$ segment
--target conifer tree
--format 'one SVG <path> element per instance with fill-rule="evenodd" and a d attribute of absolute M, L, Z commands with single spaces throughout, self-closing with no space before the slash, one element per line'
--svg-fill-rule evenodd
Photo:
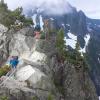
<path fill-rule="evenodd" d="M 78 51 L 80 50 L 80 45 L 78 41 L 77 41 L 76 45 L 75 48 L 76 46 L 75 50 Z"/>
<path fill-rule="evenodd" d="M 63 58 L 65 58 L 66 47 L 64 39 L 64 33 L 63 29 L 60 29 L 58 33 L 57 34 L 56 42 L 56 46 L 58 50 L 58 51 Z"/>
<path fill-rule="evenodd" d="M 0 11 L 3 10 L 1 11 L 6 11 L 8 8 L 6 3 L 4 3 L 4 0 L 1 0 L 0 3 Z"/>
<path fill-rule="evenodd" d="M 80 51 L 79 53 L 80 47 L 80 45 L 78 41 L 77 41 L 75 50 L 75 54 L 76 58 L 75 56 L 76 60 L 77 61 L 75 61 L 77 66 L 82 66 L 84 61 L 83 56 L 82 58 Z"/>

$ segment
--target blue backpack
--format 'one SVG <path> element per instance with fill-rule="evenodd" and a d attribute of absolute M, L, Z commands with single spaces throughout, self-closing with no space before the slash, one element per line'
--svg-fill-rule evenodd
<path fill-rule="evenodd" d="M 19 63 L 18 58 L 14 58 L 10 60 L 10 64 L 12 68 L 16 68 L 16 67 L 18 64 Z"/>

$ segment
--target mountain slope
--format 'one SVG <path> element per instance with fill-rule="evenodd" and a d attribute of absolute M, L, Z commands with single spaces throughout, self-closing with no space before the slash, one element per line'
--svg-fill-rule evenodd
<path fill-rule="evenodd" d="M 93 19 L 89 19 L 89 21 L 87 18 L 87 23 L 90 30 L 91 37 L 90 42 L 88 46 L 88 53 L 86 54 L 88 54 L 90 58 L 89 57 L 89 62 L 92 68 L 92 70 L 91 75 L 93 80 L 96 85 L 99 96 L 100 94 L 100 90 L 99 92 L 100 88 L 100 84 L 99 86 L 100 79 L 99 77 L 100 75 L 100 67 L 99 69 L 100 64 L 99 60 L 100 48 L 99 43 L 100 45 L 100 38 L 99 40 L 100 36 L 100 26 L 99 28 L 100 23 L 98 22 L 100 22 L 98 19 L 98 21 Z"/>
<path fill-rule="evenodd" d="M 77 39 L 80 44 L 81 49 L 80 51 L 87 54 L 87 58 L 91 71 L 90 70 L 92 80 L 93 80 L 97 88 L 97 92 L 99 96 L 100 95 L 100 91 L 99 93 L 100 88 L 99 84 L 100 78 L 99 80 L 100 70 L 99 69 L 100 63 L 99 59 L 100 55 L 99 57 L 100 51 L 99 53 L 100 49 L 99 47 L 100 41 L 99 42 L 100 34 L 100 22 L 99 20 L 91 19 L 87 18 L 83 12 L 81 11 L 77 12 L 76 9 L 71 6 L 69 6 L 71 10 L 71 11 L 67 13 L 67 12 L 62 15 L 56 15 L 48 14 L 44 13 L 49 11 L 47 11 L 41 12 L 41 6 L 39 9 L 35 9 L 34 12 L 30 11 L 29 15 L 33 16 L 33 20 L 35 23 L 35 19 L 38 19 L 38 21 L 36 22 L 40 23 L 41 28 L 43 29 L 43 24 L 46 19 L 48 19 L 49 23 L 49 28 L 50 26 L 51 30 L 56 30 L 60 28 L 63 28 L 65 32 L 65 38 L 68 40 L 66 44 L 72 46 L 70 47 L 75 48 L 75 43 L 77 43 L 72 40 L 74 39 L 70 40 L 69 34 L 69 30 L 71 34 L 76 35 L 74 36 L 78 38 Z M 42 18 L 42 23 L 38 22 L 39 20 L 40 19 L 35 17 L 37 16 L 41 16 Z M 39 10 L 40 12 L 36 11 Z"/>
<path fill-rule="evenodd" d="M 63 63 L 61 63 L 57 51 L 55 47 L 55 39 L 53 36 L 52 38 L 48 40 L 40 39 L 35 39 L 35 37 L 32 37 L 33 31 L 30 30 L 34 28 L 24 28 L 16 32 L 13 30 L 14 31 L 9 30 L 9 32 L 4 33 L 0 39 L 2 40 L 5 35 L 8 38 L 5 38 L 5 42 L 7 42 L 6 39 L 10 40 L 9 44 L 9 48 L 7 48 L 7 46 L 8 44 L 5 45 L 6 48 L 9 52 L 9 56 L 16 55 L 18 55 L 20 59 L 19 58 L 20 62 L 19 65 L 17 67 L 17 71 L 15 75 L 16 78 L 13 78 L 13 76 L 6 81 L 3 86 L 0 86 L 0 90 L 1 94 L 0 95 L 1 97 L 5 96 L 10 99 L 9 100 L 13 99 L 20 100 L 34 100 L 31 98 L 37 98 L 37 100 L 49 100 L 49 98 L 56 100 L 64 99 L 65 100 L 87 100 L 85 99 L 92 100 L 98 100 L 98 98 L 96 94 L 95 88 L 88 74 L 88 72 L 83 65 L 79 66 L 75 66 L 67 61 L 67 60 Z M 6 76 L 1 78 L 4 80 L 8 77 Z M 2 46 L 4 44 L 3 42 Z M 30 36 L 29 34 L 30 31 Z M 28 33 L 28 37 L 27 35 Z M 10 94 L 9 92 L 10 90 Z"/>
<path fill-rule="evenodd" d="M 38 100 L 47 100 L 51 99 L 58 100 L 62 99 L 67 100 L 98 100 L 98 99 L 94 85 L 91 80 L 88 74 L 87 66 L 83 58 L 77 50 L 78 48 L 75 50 L 75 43 L 77 43 L 77 39 L 79 42 L 81 47 L 81 51 L 85 48 L 84 52 L 88 51 L 87 46 L 89 42 L 90 44 L 91 34 L 90 35 L 87 28 L 86 17 L 82 11 L 78 12 L 77 12 L 75 8 L 69 6 L 71 10 L 71 12 L 64 13 L 63 15 L 61 14 L 56 14 L 58 15 L 52 14 L 43 12 L 42 13 L 40 8 L 35 10 L 31 12 L 34 23 L 34 27 L 29 24 L 28 25 L 23 27 L 19 27 L 15 24 L 7 30 L 6 26 L 4 29 L 5 31 L 1 32 L 0 42 L 1 40 L 0 49 L 1 47 L 0 52 L 2 53 L 0 61 L 1 61 L 1 65 L 3 65 L 10 59 L 7 57 L 15 55 L 19 56 L 20 64 L 16 67 L 18 68 L 14 76 L 12 75 L 10 78 L 7 76 L 0 78 L 7 81 L 0 87 L 1 96 L 6 96 L 10 99 L 27 100 L 31 99 L 30 100 L 34 98 Z M 73 46 L 69 43 L 69 47 L 68 47 L 70 51 L 64 51 L 66 48 L 64 44 L 64 36 L 66 40 L 66 46 L 68 41 L 74 41 L 74 46 Z M 35 34 L 39 34 L 39 31 L 41 35 L 46 35 L 41 38 L 40 39 L 38 35 Z M 60 43 L 61 44 L 56 45 L 57 39 L 58 38 L 58 43 Z M 18 23 L 22 22 L 21 21 L 20 18 Z M 58 32 L 60 35 L 58 37 Z M 3 26 L 0 30 L 2 30 Z M 63 31 L 64 29 L 64 33 L 63 35 Z M 61 40 L 60 42 L 59 40 L 60 38 Z M 66 56 L 67 54 L 67 58 L 65 58 Z M 62 34 L 60 34 L 61 31 Z"/>

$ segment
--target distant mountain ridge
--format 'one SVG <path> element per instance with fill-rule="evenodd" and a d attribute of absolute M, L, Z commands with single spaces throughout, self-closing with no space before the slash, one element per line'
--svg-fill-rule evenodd
<path fill-rule="evenodd" d="M 1 94 L 0 95 L 6 95 L 10 98 L 12 99 L 14 98 L 24 100 L 34 99 L 34 97 L 37 99 L 46 100 L 54 98 L 54 100 L 66 99 L 71 100 L 98 100 L 98 97 L 96 93 L 94 85 L 91 80 L 88 74 L 88 68 L 83 57 L 82 57 L 84 54 L 91 68 L 90 73 L 91 77 L 94 82 L 96 86 L 98 95 L 100 95 L 99 92 L 100 88 L 99 83 L 100 79 L 99 78 L 99 67 L 98 67 L 100 63 L 99 42 L 100 42 L 99 37 L 99 29 L 95 24 L 94 26 L 91 22 L 87 22 L 87 18 L 84 13 L 85 12 L 80 11 L 78 12 L 75 7 L 69 6 L 68 6 L 71 11 L 68 10 L 65 5 L 64 13 L 54 14 L 54 11 L 51 15 L 51 13 L 49 9 L 45 9 L 37 8 L 33 10 L 32 8 L 26 16 L 28 19 L 28 15 L 33 18 L 34 26 L 33 25 L 32 20 L 25 20 L 25 19 L 24 15 L 18 14 L 17 18 L 15 16 L 17 12 L 14 12 L 14 20 L 13 25 L 9 23 L 12 27 L 7 28 L 1 24 L 0 25 L 0 31 L 1 29 L 0 38 L 0 52 L 1 56 L 0 63 L 2 66 L 7 61 L 9 61 L 8 57 L 10 57 L 14 55 L 19 57 L 20 62 L 18 65 L 18 69 L 15 75 L 17 79 L 11 79 L 7 80 L 3 85 L 7 87 L 6 88 L 5 90 L 4 87 L 0 87 Z M 18 13 L 19 13 L 20 9 L 22 12 L 22 8 L 17 9 Z M 58 9 L 55 10 L 59 10 L 56 12 L 62 11 Z M 23 25 L 18 24 L 20 23 L 21 21 Z M 64 41 L 65 39 L 66 44 L 65 46 Z M 71 51 L 66 51 L 66 49 L 68 50 L 69 49 Z M 10 22 L 8 18 L 7 20 Z M 16 21 L 18 21 L 17 25 Z M 8 77 L 8 76 L 4 78 L 4 79 Z M 12 16 L 12 11 L 11 14 Z M 41 36 L 44 35 L 43 37 Z M 67 48 L 65 47 L 68 46 Z M 10 91 L 11 93 L 8 92 Z"/>
<path fill-rule="evenodd" d="M 86 40 L 84 39 L 87 34 L 91 35 L 90 36 L 90 38 L 88 42 L 89 42 L 87 46 L 86 47 L 86 52 L 88 56 L 88 62 L 91 68 L 91 76 L 95 84 L 97 89 L 98 95 L 100 95 L 100 85 L 99 87 L 100 79 L 99 80 L 100 73 L 100 69 L 99 71 L 100 62 L 98 60 L 100 56 L 99 57 L 100 51 L 100 45 L 99 47 L 100 41 L 100 20 L 92 19 L 89 18 L 85 16 L 84 12 L 81 11 L 77 12 L 76 8 L 73 7 L 71 12 L 69 13 L 66 12 L 65 14 L 61 15 L 50 15 L 49 13 L 49 15 L 42 12 L 43 13 L 38 12 L 34 10 L 32 13 L 31 10 L 29 16 L 33 16 L 33 21 L 35 21 L 35 19 L 39 19 L 36 21 L 39 22 L 41 27 L 43 28 L 43 24 L 45 19 L 49 19 L 49 23 L 51 28 L 54 29 L 56 29 L 63 28 L 65 32 L 65 37 L 69 38 L 68 37 L 68 33 L 70 29 L 70 32 L 76 36 L 77 36 L 78 41 L 80 44 L 81 48 L 84 48 Z M 41 24 L 39 21 L 40 19 L 42 22 Z M 35 18 L 36 16 L 37 14 L 37 18 Z M 40 18 L 41 15 L 41 20 Z M 42 23 L 42 27 L 41 25 Z M 35 23 L 36 25 L 36 22 Z"/>
<path fill-rule="evenodd" d="M 90 23 L 100 25 L 100 19 L 95 19 L 87 18 L 87 22 L 92 22 Z"/>

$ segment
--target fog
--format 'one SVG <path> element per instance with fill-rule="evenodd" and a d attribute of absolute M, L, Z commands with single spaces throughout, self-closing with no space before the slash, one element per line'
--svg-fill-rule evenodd
<path fill-rule="evenodd" d="M 69 3 L 65 0 L 11 0 L 13 1 L 9 0 L 5 0 L 5 1 L 8 5 L 9 9 L 13 10 L 18 7 L 22 6 L 24 10 L 24 12 L 26 12 L 32 9 L 35 10 L 33 9 L 40 8 L 41 11 L 44 11 L 48 14 L 57 14 L 55 15 L 59 14 L 57 15 L 61 14 L 68 13 L 72 11 L 72 9 Z"/>

